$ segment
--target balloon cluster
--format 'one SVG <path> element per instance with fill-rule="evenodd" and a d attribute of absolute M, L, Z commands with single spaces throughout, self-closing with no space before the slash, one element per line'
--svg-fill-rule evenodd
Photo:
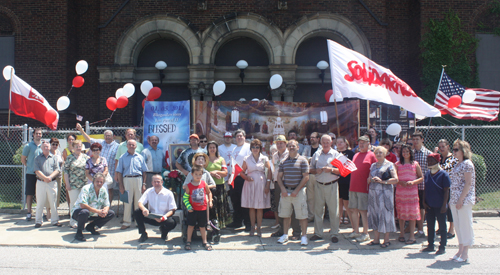
<path fill-rule="evenodd" d="M 127 83 L 121 88 L 117 89 L 115 93 L 115 97 L 109 97 L 106 102 L 106 107 L 112 111 L 114 111 L 118 108 L 125 108 L 128 104 L 128 98 L 129 98 L 134 95 L 135 91 L 135 86 L 131 83 Z"/>
<path fill-rule="evenodd" d="M 69 107 L 70 103 L 69 95 L 73 87 L 78 88 L 82 87 L 84 84 L 84 79 L 81 75 L 85 73 L 88 69 L 88 63 L 84 60 L 79 60 L 75 66 L 75 70 L 77 74 L 77 76 L 73 78 L 72 83 L 72 87 L 69 92 L 67 96 L 61 96 L 58 100 L 56 106 L 57 106 L 57 110 L 60 111 L 67 109 Z"/>
<path fill-rule="evenodd" d="M 447 104 L 448 108 L 452 109 L 458 107 L 460 104 L 465 103 L 472 103 L 476 98 L 476 92 L 472 90 L 466 90 L 462 96 L 461 98 L 459 95 L 454 95 L 450 97 Z"/>
<path fill-rule="evenodd" d="M 160 97 L 162 92 L 160 88 L 158 87 L 153 87 L 152 81 L 146 80 L 142 82 L 140 87 L 141 91 L 146 97 L 142 102 L 142 106 L 144 109 L 145 102 L 148 101 L 153 101 L 159 98 Z"/>

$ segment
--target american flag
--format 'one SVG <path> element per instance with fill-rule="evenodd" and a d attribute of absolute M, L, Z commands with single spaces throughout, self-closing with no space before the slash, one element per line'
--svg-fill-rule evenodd
<path fill-rule="evenodd" d="M 435 99 L 434 106 L 442 112 L 442 114 L 448 114 L 459 119 L 473 119 L 487 121 L 493 121 L 498 119 L 499 110 L 500 92 L 492 90 L 476 88 L 466 88 L 453 80 L 443 71 L 443 76 Z M 447 106 L 449 98 L 456 94 L 462 97 L 465 91 L 470 90 L 476 92 L 476 99 L 470 103 L 462 103 L 458 107 L 451 109 Z"/>

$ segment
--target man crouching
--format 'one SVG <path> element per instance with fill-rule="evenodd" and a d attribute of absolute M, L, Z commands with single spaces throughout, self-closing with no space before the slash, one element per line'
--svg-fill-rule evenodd
<path fill-rule="evenodd" d="M 105 176 L 101 173 L 98 173 L 94 175 L 92 184 L 85 185 L 81 190 L 77 200 L 74 205 L 72 214 L 72 218 L 78 222 L 77 232 L 75 238 L 77 241 L 86 241 L 86 240 L 82 233 L 84 228 L 93 235 L 100 235 L 100 233 L 96 231 L 96 227 L 100 228 L 103 226 L 115 216 L 115 213 L 111 210 L 107 191 L 103 188 Z M 92 221 L 85 226 L 88 220 Z"/>

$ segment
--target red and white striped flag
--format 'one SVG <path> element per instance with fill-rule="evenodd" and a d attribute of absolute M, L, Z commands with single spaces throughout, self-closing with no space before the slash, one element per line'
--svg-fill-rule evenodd
<path fill-rule="evenodd" d="M 41 122 L 53 130 L 57 129 L 59 114 L 54 108 L 53 109 L 47 101 L 41 94 L 20 78 L 13 74 L 11 80 L 11 86 L 9 108 L 17 115 L 32 118 Z"/>
<path fill-rule="evenodd" d="M 234 179 L 239 175 L 242 170 L 242 169 L 238 164 L 232 156 L 231 159 L 231 174 L 228 180 L 228 182 L 234 189 Z"/>
<path fill-rule="evenodd" d="M 466 88 L 453 80 L 444 71 L 437 94 L 435 99 L 434 106 L 440 110 L 444 114 L 448 114 L 459 119 L 473 119 L 487 121 L 491 121 L 498 120 L 500 95 L 500 92 L 492 90 L 476 88 Z M 462 102 L 457 108 L 448 108 L 447 104 L 450 98 L 454 95 L 459 95 L 461 98 L 467 90 L 473 90 L 476 94 L 476 99 L 470 103 L 466 103 Z"/>
<path fill-rule="evenodd" d="M 339 169 L 341 177 L 345 177 L 349 175 L 349 174 L 357 169 L 356 165 L 344 155 L 342 154 L 341 154 L 331 162 L 332 165 Z"/>

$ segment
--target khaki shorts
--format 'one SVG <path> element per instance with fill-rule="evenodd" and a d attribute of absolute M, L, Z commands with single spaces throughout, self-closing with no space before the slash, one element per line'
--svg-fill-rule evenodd
<path fill-rule="evenodd" d="M 364 193 L 358 192 L 349 191 L 349 201 L 348 208 L 352 209 L 356 209 L 364 211 L 367 211 L 368 205 L 368 193 Z"/>
<path fill-rule="evenodd" d="M 305 188 L 302 188 L 298 193 L 296 197 L 292 197 L 288 196 L 284 198 L 280 196 L 280 200 L 278 209 L 279 217 L 282 218 L 290 218 L 294 209 L 295 211 L 295 218 L 298 220 L 308 219 L 307 200 Z"/>

